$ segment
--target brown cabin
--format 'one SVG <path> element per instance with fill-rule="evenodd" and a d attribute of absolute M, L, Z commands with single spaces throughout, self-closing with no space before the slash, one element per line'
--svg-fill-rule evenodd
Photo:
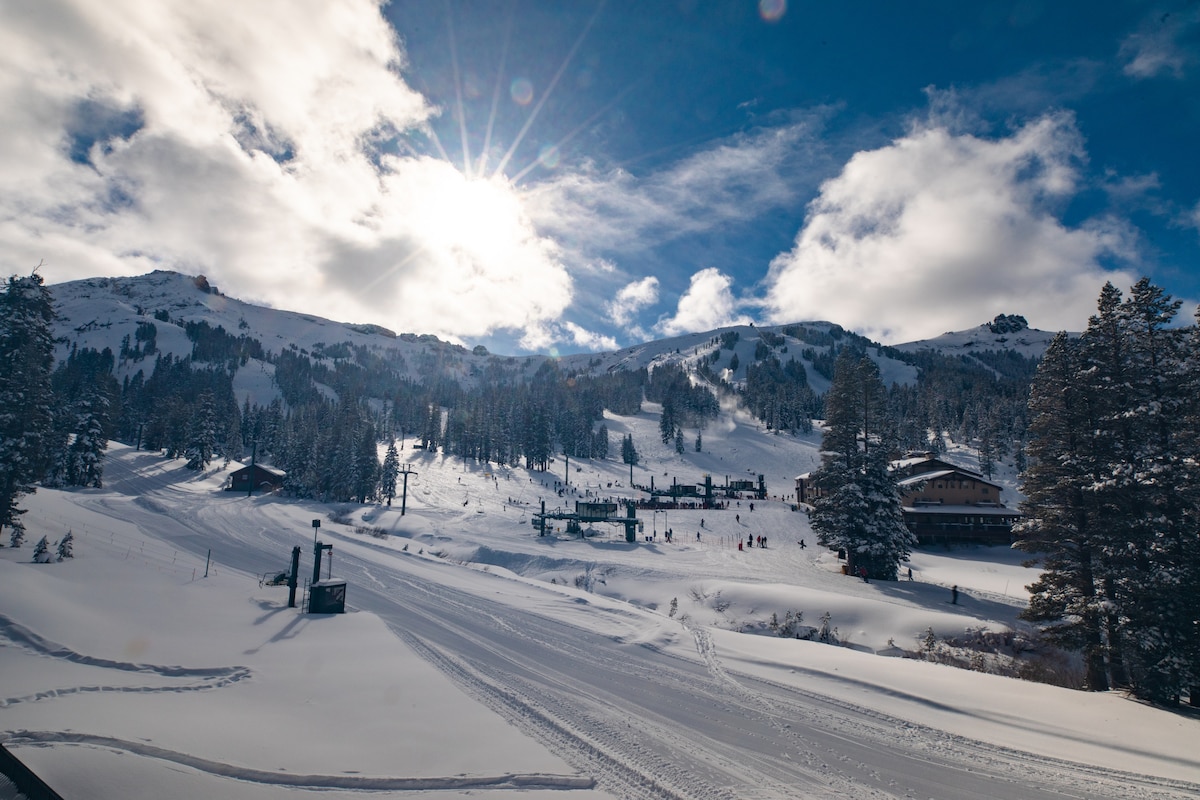
<path fill-rule="evenodd" d="M 931 454 L 919 454 L 891 462 L 891 471 L 896 478 L 905 522 L 921 544 L 948 543 L 1012 544 L 1012 527 L 1020 518 L 1019 512 L 1004 506 L 1001 495 L 1004 488 L 986 479 L 979 473 L 937 458 Z M 796 498 L 799 503 L 810 504 L 823 494 L 819 471 L 796 476 Z"/>
<path fill-rule="evenodd" d="M 283 470 L 260 464 L 253 464 L 232 472 L 230 484 L 226 490 L 245 492 L 249 493 L 253 491 L 268 492 L 280 489 L 287 474 Z"/>
<path fill-rule="evenodd" d="M 964 542 L 988 544 L 1010 544 L 1012 540 L 1012 527 L 1020 518 L 1020 513 L 1003 505 L 1001 497 L 1003 487 L 986 479 L 979 473 L 931 457 L 905 459 L 893 463 L 893 469 L 898 478 L 897 485 L 901 495 L 902 511 L 905 522 L 921 544 Z"/>

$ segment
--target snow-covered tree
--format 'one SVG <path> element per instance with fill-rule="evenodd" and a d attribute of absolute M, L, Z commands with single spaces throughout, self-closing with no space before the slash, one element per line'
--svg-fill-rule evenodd
<path fill-rule="evenodd" d="M 609 452 L 609 433 L 606 425 L 601 424 L 595 432 L 592 448 L 592 452 L 593 458 L 602 459 L 607 459 Z"/>
<path fill-rule="evenodd" d="M 358 502 L 365 503 L 373 501 L 377 495 L 380 471 L 380 466 L 377 454 L 377 443 L 374 425 L 367 420 L 359 425 L 358 444 L 354 460 L 354 478 L 353 493 Z"/>
<path fill-rule="evenodd" d="M 32 557 L 33 563 L 48 563 L 51 559 L 47 537 L 43 536 L 35 545 L 34 551 Z"/>
<path fill-rule="evenodd" d="M 1031 603 L 1023 615 L 1029 620 L 1046 623 L 1044 632 L 1050 640 L 1083 654 L 1086 687 L 1100 692 L 1109 688 L 1103 627 L 1105 565 L 1104 560 L 1104 532 L 1096 496 L 1087 490 L 1093 483 L 1090 432 L 1094 430 L 1094 399 L 1079 381 L 1080 347 L 1065 334 L 1060 334 L 1049 344 L 1038 370 L 1030 398 L 1030 440 L 1027 453 L 1031 463 L 1020 479 L 1026 499 L 1022 505 L 1023 519 L 1016 529 L 1019 547 L 1042 554 L 1044 571 L 1031 587 Z"/>
<path fill-rule="evenodd" d="M 102 487 L 103 461 L 108 442 L 105 432 L 107 425 L 108 398 L 98 392 L 90 392 L 81 399 L 75 410 L 76 426 L 74 439 L 68 449 L 66 481 L 68 485 L 98 488 Z"/>
<path fill-rule="evenodd" d="M 0 297 L 0 531 L 7 525 L 16 531 L 23 527 L 19 516 L 25 512 L 16 506 L 21 496 L 35 491 L 34 483 L 45 473 L 48 457 L 47 446 L 53 423 L 53 402 L 50 376 L 53 363 L 53 339 L 50 327 L 55 315 L 51 296 L 41 277 L 35 272 L 27 277 L 10 276 Z"/>
<path fill-rule="evenodd" d="M 57 560 L 61 562 L 65 559 L 69 558 L 73 558 L 73 543 L 74 539 L 72 530 L 69 530 L 58 543 L 56 554 Z"/>
<path fill-rule="evenodd" d="M 213 458 L 217 443 L 217 417 L 214 397 L 211 391 L 205 390 L 201 396 L 190 426 L 190 433 L 185 451 L 187 469 L 199 471 L 206 469 Z"/>
<path fill-rule="evenodd" d="M 1123 415 L 1130 430 L 1132 449 L 1112 465 L 1109 478 L 1123 498 L 1127 561 L 1118 580 L 1118 594 L 1124 608 L 1129 609 L 1128 621 L 1122 621 L 1128 646 L 1125 652 L 1133 690 L 1143 697 L 1166 703 L 1177 703 L 1182 686 L 1200 684 L 1200 664 L 1188 660 L 1189 641 L 1199 635 L 1200 618 L 1186 613 L 1195 604 L 1187 598 L 1200 592 L 1195 561 L 1196 516 L 1200 511 L 1200 485 L 1194 450 L 1187 434 L 1186 411 L 1192 399 L 1184 395 L 1185 375 L 1184 332 L 1172 323 L 1181 305 L 1143 277 L 1131 289 L 1120 316 L 1128 339 L 1125 378 L 1132 400 Z"/>
<path fill-rule="evenodd" d="M 664 445 L 672 442 L 678 430 L 678 426 L 676 421 L 677 417 L 673 398 L 667 396 L 662 403 L 662 409 L 659 422 L 661 440 Z"/>
<path fill-rule="evenodd" d="M 884 407 L 886 395 L 876 364 L 866 356 L 846 349 L 839 357 L 826 401 L 827 429 L 822 443 L 823 461 L 819 476 L 824 493 L 815 501 L 811 519 L 812 526 L 822 544 L 845 550 L 851 571 L 864 570 L 869 577 L 895 581 L 900 563 L 917 543 L 915 537 L 903 521 L 898 490 L 888 468 L 887 445 L 881 438 L 887 429 Z"/>
<path fill-rule="evenodd" d="M 1197 463 L 1196 389 L 1200 387 L 1195 348 L 1185 345 L 1186 332 L 1172 325 L 1179 305 L 1143 278 L 1125 300 L 1111 283 L 1102 289 L 1097 310 L 1077 344 L 1058 339 L 1048 350 L 1034 382 L 1030 407 L 1033 423 L 1028 466 L 1023 476 L 1026 519 L 1021 526 L 1022 546 L 1045 554 L 1045 571 L 1032 588 L 1028 618 L 1044 623 L 1050 636 L 1084 653 L 1089 687 L 1128 686 L 1140 697 L 1163 703 L 1176 703 L 1183 692 L 1200 684 L 1200 550 L 1195 522 L 1200 514 L 1200 467 Z"/>
<path fill-rule="evenodd" d="M 400 466 L 395 442 L 393 438 L 389 444 L 382 467 L 380 481 L 381 492 L 389 507 L 395 495 Z"/>

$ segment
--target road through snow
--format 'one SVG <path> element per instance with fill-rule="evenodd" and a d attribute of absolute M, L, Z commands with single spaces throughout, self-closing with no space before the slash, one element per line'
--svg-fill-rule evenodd
<path fill-rule="evenodd" d="M 892 797 L 977 799 L 992 798 L 1178 798 L 1195 796 L 1200 786 L 1062 762 L 974 741 L 728 669 L 708 631 L 604 599 L 538 585 L 468 565 L 386 547 L 327 523 L 320 536 L 336 544 L 336 573 L 350 582 L 350 605 L 381 616 L 396 635 L 480 701 L 597 782 L 597 787 L 622 798 L 777 798 Z M 211 546 L 224 567 L 258 573 L 282 562 L 292 547 L 307 540 L 280 510 L 303 511 L 296 505 L 197 495 L 167 482 L 149 484 L 113 461 L 106 476 L 110 488 L 130 494 L 79 499 L 97 510 L 129 521 L 202 557 Z M 610 625 L 597 628 L 574 624 L 581 612 L 610 616 Z M 686 649 L 659 643 L 682 637 L 695 646 Z"/>

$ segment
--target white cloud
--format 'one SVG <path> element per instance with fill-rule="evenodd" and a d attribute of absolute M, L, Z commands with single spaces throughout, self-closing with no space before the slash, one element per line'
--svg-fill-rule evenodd
<path fill-rule="evenodd" d="M 566 322 L 562 325 L 570 335 L 572 341 L 575 345 L 591 351 L 611 351 L 620 349 L 619 344 L 611 337 L 602 335 L 586 329 L 572 322 Z"/>
<path fill-rule="evenodd" d="M 436 111 L 400 77 L 404 55 L 376 0 L 227 2 L 47 0 L 0 8 L 0 237 L 8 270 L 21 271 L 45 259 L 44 276 L 53 281 L 163 267 L 204 272 L 231 293 L 289 308 L 458 338 L 556 320 L 571 301 L 573 285 L 554 242 L 537 233 L 514 189 L 502 180 L 468 179 L 443 162 L 411 156 L 380 156 L 373 142 L 412 135 Z"/>
<path fill-rule="evenodd" d="M 824 113 L 819 111 L 810 118 L 735 136 L 701 150 L 661 170 L 639 177 L 622 168 L 604 169 L 588 164 L 575 171 L 560 173 L 526 191 L 529 213 L 540 230 L 576 243 L 582 250 L 601 248 L 618 252 L 635 252 L 682 235 L 747 220 L 795 201 L 796 173 L 807 170 L 814 172 L 827 163 L 816 137 Z"/>
<path fill-rule="evenodd" d="M 1200 22 L 1200 11 L 1185 11 L 1169 13 L 1154 12 L 1138 30 L 1126 37 L 1119 48 L 1118 57 L 1122 60 L 1124 73 L 1134 78 L 1145 79 L 1163 75 L 1176 78 L 1183 77 L 1187 69 L 1195 61 L 1195 54 L 1181 44 L 1180 40 Z"/>
<path fill-rule="evenodd" d="M 638 311 L 657 302 L 659 294 L 659 280 L 653 276 L 649 276 L 639 281 L 632 282 L 621 288 L 612 302 L 607 306 L 612 319 L 617 325 L 623 327 L 629 325 Z"/>
<path fill-rule="evenodd" d="M 885 342 L 908 341 L 977 325 L 1001 313 L 1020 313 L 1037 327 L 1079 329 L 1085 323 L 1104 280 L 1128 286 L 1134 277 L 1102 268 L 1105 256 L 1131 256 L 1131 236 L 1123 226 L 1103 219 L 1075 228 L 1065 226 L 1054 212 L 1076 191 L 1076 165 L 1085 155 L 1071 115 L 1055 114 L 1036 119 L 1005 138 L 989 139 L 953 134 L 941 126 L 919 128 L 888 146 L 854 155 L 840 175 L 823 184 L 792 250 L 773 259 L 767 281 L 767 316 L 778 323 L 817 319 L 834 320 Z"/>
<path fill-rule="evenodd" d="M 654 328 L 663 335 L 672 336 L 689 332 L 706 331 L 725 326 L 749 324 L 752 320 L 749 316 L 736 313 L 738 303 L 731 291 L 732 279 L 715 268 L 706 268 L 693 275 L 688 289 L 680 299 L 675 316 L 660 321 Z"/>

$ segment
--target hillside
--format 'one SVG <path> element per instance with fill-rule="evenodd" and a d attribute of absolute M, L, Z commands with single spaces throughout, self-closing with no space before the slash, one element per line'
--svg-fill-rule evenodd
<path fill-rule="evenodd" d="M 580 497 L 629 495 L 627 466 L 586 460 L 561 473 L 476 465 L 406 447 L 404 460 L 413 471 L 405 516 L 397 506 L 338 504 L 222 492 L 229 467 L 197 474 L 158 454 L 113 446 L 104 490 L 42 490 L 27 499 L 32 537 L 75 532 L 75 557 L 60 563 L 30 564 L 30 546 L 0 549 L 0 636 L 15 646 L 0 647 L 5 743 L 68 798 L 356 797 L 366 789 L 382 796 L 534 798 L 797 797 L 1053 798 L 1085 787 L 1092 798 L 1184 798 L 1195 794 L 1197 721 L 1130 702 L 1119 695 L 1085 693 L 932 663 L 917 657 L 932 631 L 938 653 L 953 654 L 951 643 L 1012 629 L 1033 575 L 1007 547 L 936 550 L 913 554 L 914 582 L 870 584 L 840 574 L 836 555 L 815 546 L 804 515 L 776 499 L 711 511 L 639 512 L 650 540 L 628 544 L 614 527 L 538 536 L 528 519 L 540 501 L 568 506 Z M 737 417 L 726 420 L 719 452 L 686 458 L 650 450 L 634 479 L 693 479 L 700 468 L 733 470 L 735 455 L 778 475 L 814 449 L 811 441 L 767 435 Z M 285 567 L 292 546 L 302 548 L 301 576 L 309 576 L 314 533 L 334 548 L 322 571 L 347 580 L 348 615 L 308 615 L 286 607 L 286 587 L 261 586 L 256 577 Z M 814 636 L 826 625 L 840 646 L 778 635 L 773 617 Z M 650 409 L 635 418 L 607 418 L 616 431 L 655 427 Z M 735 542 L 762 534 L 769 545 L 738 550 Z M 951 584 L 963 591 L 958 607 L 947 602 Z"/>
<path fill-rule="evenodd" d="M 379 373 L 388 381 L 430 386 L 447 382 L 470 389 L 483 381 L 530 380 L 548 356 L 505 356 L 467 348 L 418 333 L 401 333 L 255 305 L 224 295 L 202 277 L 159 270 L 142 276 L 74 281 L 52 287 L 59 316 L 55 329 L 60 360 L 75 350 L 108 348 L 114 355 L 113 375 L 121 382 L 141 371 L 148 379 L 158 357 L 190 358 L 196 365 L 227 363 L 238 404 L 264 405 L 283 397 L 275 372 L 282 353 L 298 356 L 326 372 L 359 367 Z M 860 348 L 878 363 L 885 385 L 916 386 L 932 354 L 948 364 L 970 363 L 996 374 L 996 369 L 980 363 L 978 355 L 990 351 L 1024 359 L 1039 357 L 1051 335 L 1026 328 L 1021 317 L 1002 317 L 979 328 L 888 349 L 825 321 L 766 327 L 740 326 L 646 342 L 613 352 L 568 355 L 554 359 L 561 374 L 598 377 L 675 365 L 717 394 L 742 393 L 744 403 L 761 417 L 777 384 L 798 381 L 814 400 L 792 400 L 810 412 L 819 411 L 818 397 L 827 390 L 837 349 L 848 345 Z M 326 384 L 317 389 L 336 398 L 337 389 Z M 1021 325 L 998 325 L 1020 319 Z"/>

